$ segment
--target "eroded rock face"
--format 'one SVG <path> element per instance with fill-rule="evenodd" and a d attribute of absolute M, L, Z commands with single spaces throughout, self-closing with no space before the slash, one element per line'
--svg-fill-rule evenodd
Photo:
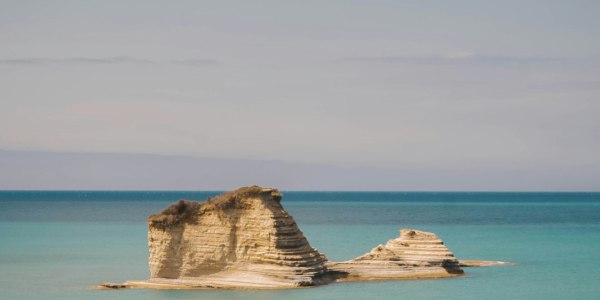
<path fill-rule="evenodd" d="M 439 238 L 435 234 L 412 229 L 401 229 L 399 238 L 389 240 L 386 245 L 379 245 L 366 254 L 349 261 L 336 263 L 332 262 L 327 265 L 330 270 L 348 274 L 346 280 L 382 279 L 403 278 L 420 278 L 449 277 L 463 274 L 458 261 Z"/>
<path fill-rule="evenodd" d="M 166 209 L 162 213 L 148 217 L 149 227 L 148 237 L 150 253 L 149 262 L 151 278 L 147 283 L 155 284 L 164 284 L 166 288 L 175 285 L 182 285 L 186 287 L 251 287 L 257 288 L 307 286 L 320 284 L 325 270 L 325 257 L 310 245 L 292 218 L 280 205 L 281 194 L 275 189 L 253 186 L 243 188 L 217 196 L 202 203 L 190 201 L 180 201 Z"/>

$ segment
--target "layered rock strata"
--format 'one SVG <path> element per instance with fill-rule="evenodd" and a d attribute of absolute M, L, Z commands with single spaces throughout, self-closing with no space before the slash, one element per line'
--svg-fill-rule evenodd
<path fill-rule="evenodd" d="M 130 287 L 179 288 L 280 288 L 317 285 L 325 281 L 325 257 L 310 245 L 292 218 L 280 205 L 281 194 L 275 189 L 250 186 L 217 196 L 202 203 L 181 200 L 158 214 L 149 217 L 149 263 L 151 279 L 144 281 L 132 281 L 125 283 Z"/>
<path fill-rule="evenodd" d="M 458 261 L 439 238 L 433 233 L 410 229 L 401 229 L 399 238 L 389 240 L 386 245 L 379 245 L 366 254 L 352 260 L 343 262 L 332 262 L 326 265 L 329 270 L 347 274 L 344 280 L 362 280 L 408 278 L 431 278 L 450 277 L 464 274 Z"/>

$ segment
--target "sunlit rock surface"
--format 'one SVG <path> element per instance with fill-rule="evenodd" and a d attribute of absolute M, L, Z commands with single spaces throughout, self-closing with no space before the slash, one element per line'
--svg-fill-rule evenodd
<path fill-rule="evenodd" d="M 169 287 L 175 286 L 190 287 L 222 287 L 275 288 L 319 285 L 325 272 L 325 257 L 310 245 L 292 218 L 280 205 L 281 194 L 275 189 L 250 186 L 220 195 L 201 204 L 193 201 L 180 201 L 166 209 L 162 213 L 148 217 L 149 229 L 148 235 L 150 252 L 149 261 L 151 279 L 144 282 L 129 282 L 130 285 L 149 285 Z"/>

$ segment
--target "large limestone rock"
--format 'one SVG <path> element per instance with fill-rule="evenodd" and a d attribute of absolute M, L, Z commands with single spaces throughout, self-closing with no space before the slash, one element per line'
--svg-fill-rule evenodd
<path fill-rule="evenodd" d="M 280 205 L 281 194 L 275 189 L 250 186 L 223 194 L 202 203 L 190 201 L 180 201 L 166 209 L 162 213 L 148 217 L 149 229 L 148 235 L 150 252 L 149 261 L 151 279 L 146 281 L 133 281 L 127 282 L 128 287 L 182 288 L 279 288 L 316 285 L 325 282 L 325 257 L 310 245 L 292 218 Z"/>
<path fill-rule="evenodd" d="M 435 234 L 412 229 L 401 229 L 399 238 L 389 240 L 386 245 L 379 245 L 366 254 L 352 260 L 343 262 L 332 262 L 327 265 L 330 270 L 348 274 L 345 280 L 361 280 L 407 278 L 431 278 L 450 277 L 463 274 L 458 261 L 439 238 Z"/>

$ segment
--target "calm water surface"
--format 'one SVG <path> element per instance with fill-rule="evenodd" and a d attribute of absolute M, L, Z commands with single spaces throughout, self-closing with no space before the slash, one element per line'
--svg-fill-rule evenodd
<path fill-rule="evenodd" d="M 466 269 L 467 276 L 455 279 L 414 280 L 334 284 L 316 288 L 274 291 L 172 291 L 138 290 L 98 291 L 90 288 L 101 282 L 148 278 L 146 216 L 181 198 L 202 200 L 219 192 L 32 192 L 0 191 L 0 299 L 7 299 L 337 299 L 600 299 L 600 193 L 471 193 L 285 192 L 282 204 L 293 216 L 311 244 L 333 260 L 346 260 L 365 253 L 375 246 L 397 236 L 400 228 L 414 228 L 436 232 L 459 258 L 514 261 L 517 266 Z"/>

